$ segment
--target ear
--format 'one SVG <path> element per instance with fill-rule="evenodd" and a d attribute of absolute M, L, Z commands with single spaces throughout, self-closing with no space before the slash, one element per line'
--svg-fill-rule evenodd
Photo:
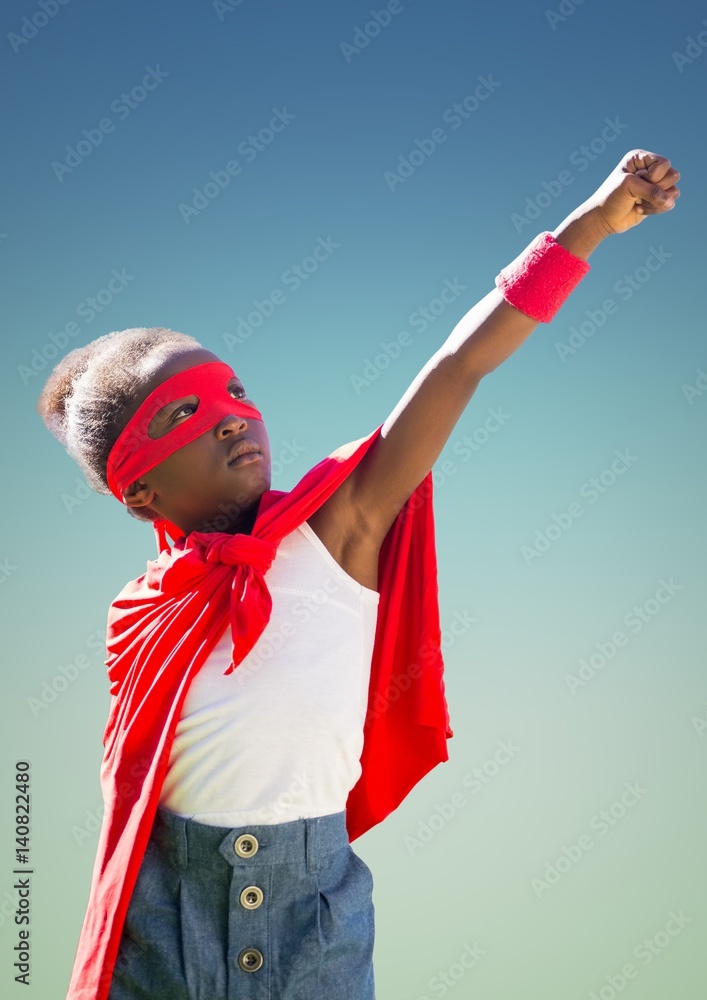
<path fill-rule="evenodd" d="M 156 494 L 155 488 L 149 487 L 143 480 L 138 480 L 122 491 L 126 506 L 135 507 L 149 506 L 154 499 Z"/>

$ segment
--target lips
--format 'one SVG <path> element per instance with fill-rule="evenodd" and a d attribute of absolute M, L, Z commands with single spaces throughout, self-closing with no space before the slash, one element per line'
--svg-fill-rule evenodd
<path fill-rule="evenodd" d="M 235 444 L 229 452 L 229 456 L 227 462 L 229 465 L 234 464 L 236 460 L 244 455 L 249 455 L 256 454 L 262 457 L 262 450 L 259 445 L 252 442 L 246 442 L 240 441 Z"/>

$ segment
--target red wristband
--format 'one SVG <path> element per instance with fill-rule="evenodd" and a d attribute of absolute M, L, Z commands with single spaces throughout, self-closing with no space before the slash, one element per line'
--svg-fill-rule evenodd
<path fill-rule="evenodd" d="M 495 279 L 495 283 L 508 303 L 540 322 L 550 322 L 563 303 L 591 268 L 588 262 L 578 257 L 559 244 L 548 230 L 538 235 L 519 256 L 501 270 Z"/>

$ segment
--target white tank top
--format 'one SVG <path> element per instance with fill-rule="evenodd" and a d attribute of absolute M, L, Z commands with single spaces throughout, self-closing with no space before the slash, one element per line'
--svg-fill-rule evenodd
<path fill-rule="evenodd" d="M 205 824 L 223 826 L 279 823 L 344 811 L 348 794 L 361 774 L 360 762 L 379 599 L 379 593 L 361 585 L 341 568 L 306 520 L 280 543 L 265 577 L 272 599 L 272 616 L 252 650 L 230 675 L 224 676 L 232 652 L 230 624 L 191 682 L 183 704 L 159 801 L 166 809 Z"/>

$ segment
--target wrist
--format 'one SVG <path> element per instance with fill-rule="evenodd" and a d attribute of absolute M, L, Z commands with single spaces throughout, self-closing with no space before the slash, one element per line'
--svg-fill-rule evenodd
<path fill-rule="evenodd" d="M 585 205 L 581 205 L 562 222 L 552 233 L 557 242 L 574 255 L 586 261 L 592 253 L 607 236 L 611 235 L 611 231 L 603 217 L 596 207 L 589 208 Z"/>
<path fill-rule="evenodd" d="M 508 303 L 539 322 L 550 322 L 568 296 L 592 268 L 587 259 L 580 257 L 580 253 L 589 254 L 599 239 L 599 233 L 587 229 L 587 222 L 573 221 L 571 225 L 566 219 L 567 226 L 557 228 L 563 237 L 562 242 L 547 230 L 537 235 L 525 249 L 496 276 L 495 283 Z"/>

